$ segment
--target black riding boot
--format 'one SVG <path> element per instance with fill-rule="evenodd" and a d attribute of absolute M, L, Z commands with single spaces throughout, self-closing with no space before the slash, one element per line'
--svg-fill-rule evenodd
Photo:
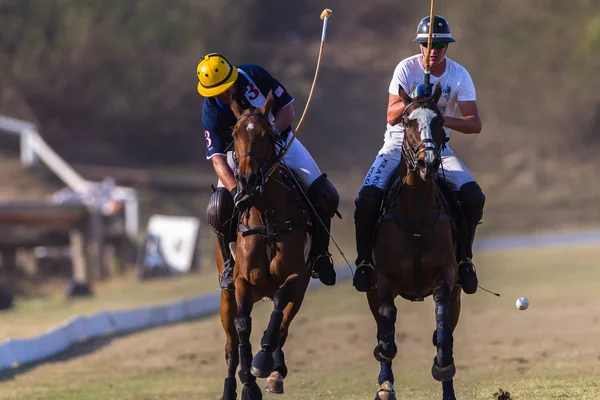
<path fill-rule="evenodd" d="M 215 188 L 209 202 L 207 209 L 207 221 L 216 233 L 220 250 L 224 261 L 224 268 L 220 277 L 220 284 L 221 290 L 225 291 L 234 289 L 233 275 L 234 261 L 229 245 L 236 238 L 238 222 L 238 215 L 235 211 L 234 199 L 232 193 L 223 187 Z"/>
<path fill-rule="evenodd" d="M 466 256 L 462 258 L 458 265 L 459 281 L 463 290 L 467 294 L 473 294 L 477 291 L 478 285 L 478 279 L 475 267 L 472 261 L 472 246 L 474 239 L 477 225 L 469 226 L 469 233 L 468 237 L 463 238 Z"/>
<path fill-rule="evenodd" d="M 468 226 L 466 230 L 466 236 L 462 237 L 464 252 L 464 256 L 458 265 L 459 281 L 463 290 L 467 294 L 474 294 L 478 288 L 478 279 L 475 267 L 472 261 L 473 255 L 472 247 L 475 237 L 477 225 L 479 224 L 483 215 L 483 209 L 485 202 L 485 196 L 480 187 L 476 182 L 470 182 L 460 187 L 459 195 L 462 210 Z"/>
<path fill-rule="evenodd" d="M 234 290 L 233 273 L 235 262 L 229 246 L 230 242 L 227 241 L 223 235 L 217 235 L 219 247 L 224 261 L 224 268 L 220 276 L 220 286 L 222 291 Z"/>
<path fill-rule="evenodd" d="M 372 257 L 375 228 L 379 214 L 383 197 L 383 191 L 375 186 L 366 186 L 360 190 L 359 195 L 355 201 L 355 211 L 354 215 L 357 255 L 356 265 L 357 267 L 353 280 L 353 284 L 358 292 L 366 292 L 372 289 L 376 288 L 375 271 Z"/>
<path fill-rule="evenodd" d="M 339 195 L 335 187 L 328 179 L 326 174 L 321 174 L 310 186 L 306 192 L 319 218 L 314 218 L 313 225 L 313 234 L 310 259 L 314 260 L 313 267 L 312 278 L 318 278 L 324 284 L 328 286 L 333 286 L 336 282 L 336 275 L 331 256 L 328 250 L 330 238 L 331 220 L 336 213 L 339 205 Z"/>
<path fill-rule="evenodd" d="M 336 281 L 336 274 L 331 256 L 328 250 L 329 246 L 330 237 L 329 233 L 331 228 L 331 218 L 320 216 L 321 220 L 325 226 L 321 225 L 321 223 L 316 220 L 313 232 L 313 237 L 311 251 L 311 259 L 314 260 L 312 276 L 314 278 L 318 278 L 324 285 L 331 286 L 335 285 Z"/>

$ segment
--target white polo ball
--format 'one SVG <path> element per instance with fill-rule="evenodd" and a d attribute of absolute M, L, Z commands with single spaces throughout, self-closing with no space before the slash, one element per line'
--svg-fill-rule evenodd
<path fill-rule="evenodd" d="M 516 302 L 516 307 L 520 310 L 525 310 L 528 308 L 529 304 L 529 300 L 525 297 L 519 297 Z"/>

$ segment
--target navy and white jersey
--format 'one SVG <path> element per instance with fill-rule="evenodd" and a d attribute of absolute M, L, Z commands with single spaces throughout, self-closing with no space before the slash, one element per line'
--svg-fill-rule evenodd
<path fill-rule="evenodd" d="M 249 108 L 251 105 L 249 101 L 261 97 L 265 98 L 272 89 L 275 102 L 271 112 L 275 117 L 280 110 L 289 104 L 294 100 L 282 84 L 275 79 L 270 73 L 260 66 L 252 64 L 245 64 L 237 67 L 239 73 L 236 83 L 237 100 L 243 108 Z M 232 130 L 237 121 L 228 104 L 223 104 L 215 98 L 204 98 L 202 121 L 204 129 L 206 144 L 206 156 L 208 160 L 215 155 L 226 155 L 233 141 Z M 287 127 L 282 133 L 284 135 L 291 131 L 291 127 Z M 258 108 L 257 104 L 252 105 Z M 246 74 L 250 79 L 248 81 Z"/>

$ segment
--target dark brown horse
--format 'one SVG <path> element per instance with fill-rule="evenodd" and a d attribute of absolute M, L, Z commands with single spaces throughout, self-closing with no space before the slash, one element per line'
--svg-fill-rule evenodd
<path fill-rule="evenodd" d="M 285 343 L 290 323 L 300 309 L 310 278 L 305 256 L 305 246 L 309 225 L 299 201 L 295 198 L 279 167 L 269 178 L 265 174 L 276 161 L 277 136 L 273 131 L 268 119 L 273 103 L 273 96 L 270 92 L 262 109 L 243 110 L 235 100 L 230 105 L 237 119 L 233 132 L 235 154 L 239 164 L 235 176 L 239 191 L 239 197 L 251 202 L 248 209 L 241 216 L 237 241 L 234 273 L 235 291 L 221 291 L 221 319 L 227 338 L 225 349 L 228 373 L 225 379 L 223 400 L 236 400 L 236 368 L 240 365 L 239 378 L 243 385 L 242 400 L 262 399 L 261 391 L 256 382 L 256 378 L 268 378 L 266 390 L 276 393 L 283 393 L 283 380 L 287 373 L 282 347 Z M 253 358 L 250 341 L 251 328 L 251 314 L 254 304 L 265 297 L 272 299 L 274 308 L 268 325 L 261 340 L 261 348 Z M 220 273 L 223 269 L 223 258 L 217 248 L 217 262 Z"/>
<path fill-rule="evenodd" d="M 438 171 L 441 161 L 440 153 L 445 141 L 443 126 L 443 117 L 437 106 L 442 91 L 438 83 L 431 97 L 419 97 L 412 99 L 400 88 L 399 94 L 405 106 L 401 122 L 405 127 L 405 132 L 400 177 L 391 188 L 384 203 L 383 215 L 380 220 L 374 252 L 377 275 L 377 288 L 367 293 L 370 308 L 377 323 L 377 335 L 378 343 L 374 351 L 375 358 L 380 362 L 379 389 L 376 399 L 396 399 L 393 383 L 392 361 L 398 351 L 394 340 L 396 316 L 395 298 L 399 295 L 413 301 L 420 301 L 432 294 L 435 304 L 436 329 L 432 340 L 437 352 L 432 369 L 433 378 L 443 382 L 443 400 L 455 400 L 452 379 L 456 371 L 453 356 L 453 332 L 458 322 L 460 309 L 460 288 L 457 284 L 457 267 L 451 217 L 447 214 L 444 198 L 439 192 Z"/>

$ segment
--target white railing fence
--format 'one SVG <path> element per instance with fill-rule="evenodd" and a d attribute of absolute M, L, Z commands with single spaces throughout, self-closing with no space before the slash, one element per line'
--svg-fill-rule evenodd
<path fill-rule="evenodd" d="M 79 195 L 85 196 L 96 183 L 86 180 L 80 175 L 55 152 L 42 138 L 35 124 L 28 122 L 0 115 L 0 131 L 6 133 L 20 136 L 20 158 L 24 167 L 33 167 L 41 161 L 72 190 Z M 113 199 L 124 202 L 125 209 L 125 229 L 129 237 L 136 238 L 139 232 L 139 203 L 136 190 L 129 187 L 116 186 L 112 193 Z"/>

